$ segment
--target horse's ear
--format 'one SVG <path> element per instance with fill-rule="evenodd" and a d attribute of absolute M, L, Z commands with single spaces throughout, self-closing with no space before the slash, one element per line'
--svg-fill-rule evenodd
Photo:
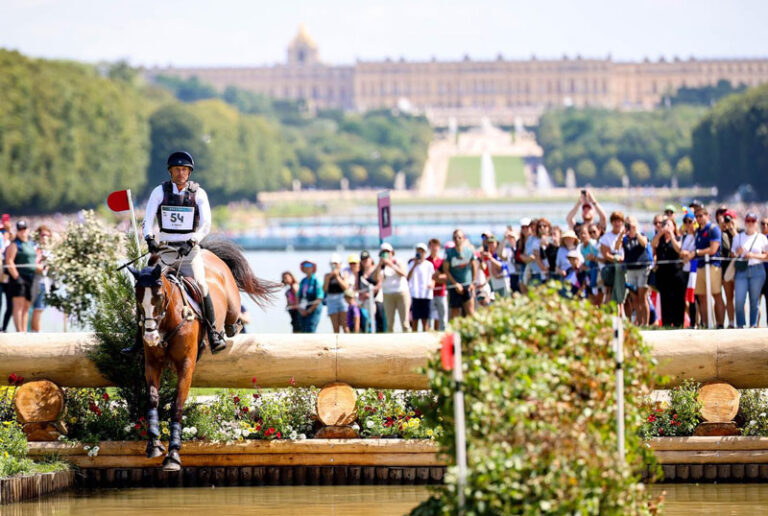
<path fill-rule="evenodd" d="M 151 273 L 151 276 L 154 281 L 156 281 L 160 279 L 162 274 L 162 268 L 160 264 L 157 264 L 153 269 Z"/>
<path fill-rule="evenodd" d="M 139 271 L 133 267 L 132 266 L 128 266 L 127 269 L 132 275 L 135 278 L 133 279 L 137 279 L 139 275 Z"/>

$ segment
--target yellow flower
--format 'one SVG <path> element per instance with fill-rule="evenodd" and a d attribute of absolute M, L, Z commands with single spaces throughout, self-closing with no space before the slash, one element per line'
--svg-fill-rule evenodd
<path fill-rule="evenodd" d="M 169 435 L 170 433 L 168 427 L 163 427 L 162 430 L 162 434 L 165 435 Z"/>
<path fill-rule="evenodd" d="M 79 420 L 75 417 L 71 417 L 69 420 L 70 423 L 73 424 L 77 422 Z"/>
<path fill-rule="evenodd" d="M 426 433 L 428 437 L 432 437 L 434 434 L 433 430 L 432 429 L 428 429 L 426 432 Z"/>

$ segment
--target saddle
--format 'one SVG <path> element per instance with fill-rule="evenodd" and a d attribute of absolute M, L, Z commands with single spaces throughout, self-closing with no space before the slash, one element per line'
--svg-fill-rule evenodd
<path fill-rule="evenodd" d="M 203 296 L 202 291 L 198 283 L 191 277 L 185 276 L 179 272 L 168 270 L 165 277 L 173 284 L 177 286 L 181 292 L 185 311 L 184 316 L 188 318 L 191 316 L 206 321 L 202 310 Z"/>

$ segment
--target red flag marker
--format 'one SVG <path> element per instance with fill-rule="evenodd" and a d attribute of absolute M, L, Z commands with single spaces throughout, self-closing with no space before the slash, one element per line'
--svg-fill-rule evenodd
<path fill-rule="evenodd" d="M 116 191 L 110 194 L 107 199 L 107 203 L 110 209 L 116 212 L 127 211 L 130 209 L 130 204 L 127 190 L 119 190 L 121 191 Z"/>
<path fill-rule="evenodd" d="M 441 356 L 442 365 L 445 370 L 450 371 L 454 368 L 454 335 L 451 333 L 445 333 L 442 339 Z"/>

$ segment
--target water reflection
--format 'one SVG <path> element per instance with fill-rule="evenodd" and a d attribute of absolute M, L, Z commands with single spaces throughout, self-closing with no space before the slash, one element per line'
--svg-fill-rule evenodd
<path fill-rule="evenodd" d="M 651 489 L 654 494 L 658 494 L 662 491 L 666 491 L 663 515 L 668 516 L 701 514 L 712 515 L 729 515 L 742 516 L 764 514 L 768 514 L 768 485 L 764 484 L 669 484 L 652 486 Z"/>
<path fill-rule="evenodd" d="M 309 516 L 313 515 L 360 516 L 386 516 L 406 514 L 429 495 L 426 486 L 288 486 L 284 487 L 241 487 L 164 489 L 143 488 L 82 491 L 54 496 L 35 502 L 27 502 L 3 507 L 0 513 L 4 516 L 70 516 L 88 514 L 92 516 L 118 515 L 167 516 L 182 509 L 184 516 L 245 515 L 286 515 Z"/>
<path fill-rule="evenodd" d="M 167 516 L 182 511 L 184 516 L 245 515 L 287 515 L 386 516 L 406 514 L 429 495 L 425 486 L 288 486 L 284 487 L 243 487 L 160 489 L 144 488 L 80 491 L 46 498 L 42 500 L 4 506 L 0 511 L 3 516 L 63 516 L 88 514 L 92 516 L 117 515 Z M 663 515 L 722 515 L 749 516 L 768 513 L 768 484 L 698 484 L 669 484 L 650 487 L 655 495 L 666 492 Z"/>

